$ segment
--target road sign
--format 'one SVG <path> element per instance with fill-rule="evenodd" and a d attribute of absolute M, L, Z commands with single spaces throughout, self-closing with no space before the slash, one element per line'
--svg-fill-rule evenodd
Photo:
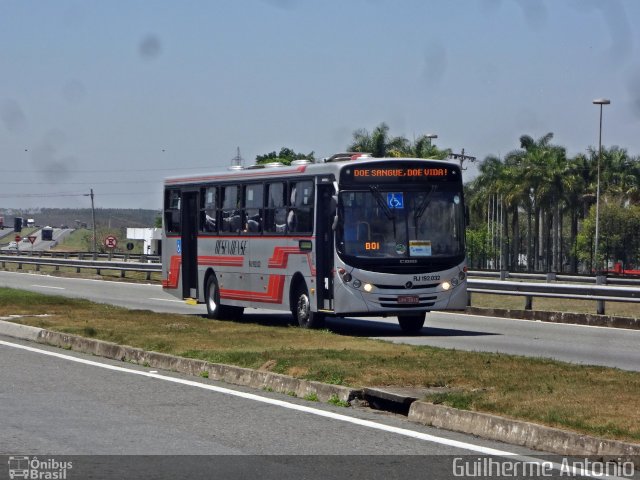
<path fill-rule="evenodd" d="M 15 241 L 18 242 L 20 242 L 22 238 L 20 235 L 16 235 L 15 237 Z"/>
<path fill-rule="evenodd" d="M 110 235 L 105 238 L 104 243 L 105 247 L 108 248 L 113 249 L 117 247 L 117 239 L 114 235 Z"/>
<path fill-rule="evenodd" d="M 34 235 L 30 235 L 27 237 L 29 241 L 30 241 L 32 245 L 34 244 L 37 238 L 38 237 Z"/>

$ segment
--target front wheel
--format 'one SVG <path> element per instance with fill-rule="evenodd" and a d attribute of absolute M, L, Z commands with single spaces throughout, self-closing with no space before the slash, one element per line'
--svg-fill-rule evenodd
<path fill-rule="evenodd" d="M 305 285 L 297 288 L 294 298 L 294 304 L 292 309 L 292 313 L 299 326 L 303 328 L 315 329 L 323 327 L 325 318 L 324 315 L 318 312 L 313 312 L 311 309 L 310 298 Z"/>
<path fill-rule="evenodd" d="M 401 328 L 403 332 L 410 335 L 414 335 L 419 334 L 424 325 L 426 313 L 419 313 L 415 314 L 398 316 L 398 321 Z"/>

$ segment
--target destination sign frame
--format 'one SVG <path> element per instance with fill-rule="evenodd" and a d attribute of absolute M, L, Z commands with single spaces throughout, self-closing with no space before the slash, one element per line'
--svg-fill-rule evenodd
<path fill-rule="evenodd" d="M 417 183 L 423 182 L 442 181 L 460 181 L 460 173 L 457 166 L 444 162 L 415 163 L 395 162 L 368 162 L 360 165 L 356 164 L 350 165 L 341 172 L 341 183 L 354 184 Z"/>

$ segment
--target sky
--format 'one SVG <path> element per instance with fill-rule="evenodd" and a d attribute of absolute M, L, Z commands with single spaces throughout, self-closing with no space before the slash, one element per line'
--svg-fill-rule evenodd
<path fill-rule="evenodd" d="M 604 97 L 612 102 L 603 108 L 602 145 L 626 148 L 632 157 L 640 154 L 640 0 L 179 0 L 0 0 L 0 208 L 90 208 L 89 191 L 94 190 L 96 208 L 161 208 L 163 180 L 168 177 L 226 169 L 239 149 L 246 166 L 254 163 L 255 157 L 286 147 L 321 158 L 346 150 L 356 129 L 372 130 L 383 121 L 389 125 L 391 135 L 414 139 L 426 133 L 438 134 L 435 145 L 478 158 L 463 174 L 466 181 L 477 175 L 477 164 L 489 155 L 502 156 L 518 147 L 521 134 L 538 138 L 552 131 L 554 143 L 564 146 L 571 157 L 598 144 L 600 110 L 591 100 Z"/>

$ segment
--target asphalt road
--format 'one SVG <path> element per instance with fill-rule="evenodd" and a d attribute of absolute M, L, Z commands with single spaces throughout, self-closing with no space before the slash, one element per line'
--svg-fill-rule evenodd
<path fill-rule="evenodd" d="M 327 325 L 335 332 L 348 335 L 372 337 L 394 342 L 476 351 L 498 352 L 536 357 L 545 357 L 575 363 L 615 367 L 628 370 L 640 371 L 640 331 L 634 330 L 546 323 L 542 322 L 476 316 L 454 313 L 441 313 L 435 312 L 428 315 L 426 325 L 419 337 L 404 337 L 394 318 L 354 318 L 330 320 Z M 164 293 L 159 285 L 54 277 L 43 275 L 8 272 L 0 272 L 0 286 L 11 287 L 46 293 L 89 299 L 93 301 L 118 305 L 130 308 L 172 313 L 204 315 L 207 309 L 202 305 L 193 306 Z M 289 322 L 289 314 L 259 309 L 245 310 L 245 319 L 267 325 Z"/>
<path fill-rule="evenodd" d="M 0 453 L 75 462 L 66 478 L 89 478 L 88 471 L 95 473 L 91 478 L 246 478 L 258 474 L 262 478 L 454 478 L 453 461 L 457 458 L 472 462 L 488 454 L 499 462 L 515 454 L 539 458 L 542 453 L 410 423 L 403 417 L 364 409 L 340 407 L 188 377 L 47 347 L 0 336 L 0 433 Z M 222 468 L 226 475 L 211 475 Z M 147 474 L 139 476 L 130 473 L 140 470 Z M 0 479 L 5 464 L 0 464 Z"/>

